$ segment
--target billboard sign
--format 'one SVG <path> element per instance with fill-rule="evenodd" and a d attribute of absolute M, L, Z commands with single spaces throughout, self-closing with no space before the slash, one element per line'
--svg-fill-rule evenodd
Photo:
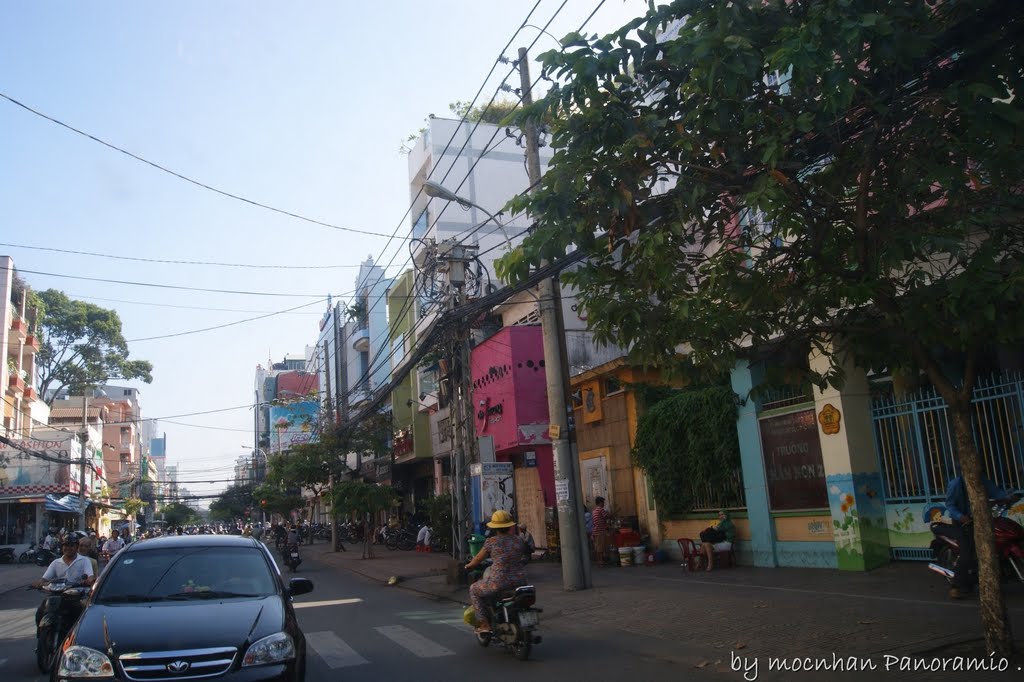
<path fill-rule="evenodd" d="M 270 424 L 271 428 L 270 447 L 270 453 L 274 454 L 287 451 L 297 445 L 307 443 L 313 440 L 319 413 L 319 403 L 315 401 L 299 401 L 281 405 L 275 405 L 270 408 Z"/>
<path fill-rule="evenodd" d="M 35 432 L 36 437 L 17 440 L 18 444 L 27 450 L 38 453 L 45 457 L 28 454 L 21 449 L 0 443 L 0 495 L 17 495 L 66 492 L 78 493 L 79 466 L 53 460 L 80 460 L 80 445 L 76 434 L 64 431 L 42 429 Z"/>

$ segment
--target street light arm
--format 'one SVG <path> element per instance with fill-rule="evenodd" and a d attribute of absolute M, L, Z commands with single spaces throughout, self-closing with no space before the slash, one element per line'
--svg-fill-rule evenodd
<path fill-rule="evenodd" d="M 507 250 L 511 251 L 511 243 L 506 229 L 497 216 L 478 204 L 458 195 L 432 180 L 426 180 L 423 185 L 423 189 L 424 193 L 431 197 L 455 202 L 466 208 L 475 208 L 483 212 L 488 216 L 488 220 L 474 228 L 478 229 L 492 220 L 498 226 L 505 238 Z"/>

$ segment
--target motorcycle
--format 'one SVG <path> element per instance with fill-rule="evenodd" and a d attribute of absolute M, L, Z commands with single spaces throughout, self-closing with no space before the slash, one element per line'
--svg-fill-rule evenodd
<path fill-rule="evenodd" d="M 1020 493 L 994 505 L 992 522 L 997 556 L 1000 561 L 1004 580 L 1013 580 L 1024 582 L 1024 527 L 1012 519 L 1007 517 L 1007 511 L 1022 497 Z M 955 575 L 954 568 L 959 555 L 959 547 L 954 539 L 941 534 L 942 527 L 947 525 L 940 522 L 930 524 L 934 537 L 931 546 L 936 561 L 929 564 L 929 568 L 943 576 L 951 582 Z M 969 527 L 965 532 L 974 532 Z"/>
<path fill-rule="evenodd" d="M 491 632 L 475 633 L 480 646 L 487 647 L 495 640 L 519 660 L 525 661 L 529 658 L 533 645 L 542 643 L 542 637 L 534 632 L 539 626 L 539 615 L 543 610 L 534 606 L 536 602 L 536 591 L 534 586 L 526 585 L 502 592 L 487 599 L 484 606 L 491 626 Z"/>
<path fill-rule="evenodd" d="M 60 555 L 52 550 L 42 548 L 38 548 L 35 553 L 34 560 L 37 566 L 46 567 L 55 559 Z"/>
<path fill-rule="evenodd" d="M 31 543 L 28 549 L 20 554 L 17 561 L 21 564 L 26 564 L 34 562 L 37 551 L 35 543 Z"/>
<path fill-rule="evenodd" d="M 59 579 L 37 589 L 47 594 L 43 614 L 37 626 L 36 660 L 39 669 L 43 674 L 51 671 L 60 652 L 61 645 L 76 621 L 82 610 L 82 601 L 88 595 L 90 588 L 86 586 L 71 585 Z"/>
<path fill-rule="evenodd" d="M 299 553 L 299 549 L 297 544 L 291 544 L 284 550 L 283 554 L 284 562 L 289 568 L 292 573 L 296 572 L 297 568 L 302 562 Z"/>

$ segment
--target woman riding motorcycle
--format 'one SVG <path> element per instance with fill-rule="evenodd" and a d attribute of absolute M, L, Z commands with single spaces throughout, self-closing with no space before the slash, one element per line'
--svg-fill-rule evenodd
<path fill-rule="evenodd" d="M 479 553 L 466 565 L 466 569 L 473 569 L 481 563 L 489 556 L 493 563 L 482 579 L 473 583 L 470 588 L 470 599 L 475 612 L 478 625 L 476 633 L 490 632 L 491 625 L 487 620 L 484 605 L 486 599 L 496 593 L 522 585 L 525 580 L 525 568 L 524 561 L 525 545 L 519 536 L 510 534 L 510 530 L 516 523 L 507 511 L 499 510 L 493 513 L 492 518 L 486 525 L 495 531 L 494 535 L 487 539 Z"/>

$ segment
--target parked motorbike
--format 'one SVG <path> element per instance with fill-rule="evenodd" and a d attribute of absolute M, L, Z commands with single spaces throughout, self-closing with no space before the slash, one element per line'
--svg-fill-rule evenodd
<path fill-rule="evenodd" d="M 15 551 L 13 547 L 0 547 L 0 564 L 8 564 L 15 563 L 16 558 Z"/>
<path fill-rule="evenodd" d="M 37 589 L 46 593 L 44 612 L 37 626 L 36 656 L 38 669 L 44 673 L 50 672 L 60 652 L 61 644 L 72 628 L 82 610 L 82 600 L 87 596 L 90 587 L 73 585 L 61 580 L 52 582 Z"/>
<path fill-rule="evenodd" d="M 297 544 L 292 544 L 287 547 L 283 553 L 284 562 L 289 568 L 292 573 L 296 572 L 297 568 L 302 562 L 299 553 L 299 549 Z"/>
<path fill-rule="evenodd" d="M 541 643 L 542 637 L 535 633 L 539 625 L 539 615 L 543 610 L 534 606 L 536 602 L 536 591 L 534 586 L 526 585 L 502 592 L 486 600 L 485 607 L 491 627 L 491 632 L 477 633 L 477 642 L 485 648 L 495 641 L 503 646 L 507 652 L 511 653 L 519 660 L 525 661 L 529 658 L 533 645 Z"/>
<path fill-rule="evenodd" d="M 28 549 L 20 554 L 17 561 L 21 564 L 26 564 L 34 562 L 37 551 L 35 543 L 31 543 Z"/>
<path fill-rule="evenodd" d="M 1003 579 L 1024 582 L 1024 527 L 1006 515 L 1008 510 L 1022 497 L 1019 493 L 1006 500 L 994 505 L 992 522 L 997 556 L 1001 564 Z M 931 546 L 936 561 L 929 564 L 929 568 L 943 576 L 951 582 L 955 575 L 954 568 L 959 555 L 959 547 L 954 539 L 935 532 L 945 525 L 938 522 L 930 524 L 934 537 Z M 966 532 L 974 532 L 969 527 Z"/>

